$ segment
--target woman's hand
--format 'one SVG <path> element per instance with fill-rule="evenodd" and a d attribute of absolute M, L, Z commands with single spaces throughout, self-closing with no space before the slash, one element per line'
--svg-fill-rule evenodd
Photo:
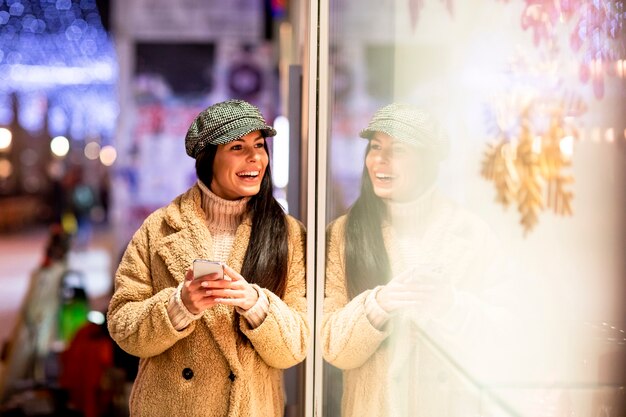
<path fill-rule="evenodd" d="M 248 310 L 255 305 L 259 297 L 256 289 L 246 281 L 244 277 L 226 264 L 222 264 L 225 274 L 232 280 L 226 280 L 208 281 L 206 286 L 207 290 L 206 293 L 208 297 L 213 297 L 216 303 L 238 307 L 244 310 Z"/>
<path fill-rule="evenodd" d="M 186 308 L 193 314 L 195 315 L 211 307 L 216 304 L 215 299 L 211 297 L 207 297 L 206 291 L 207 283 L 218 279 L 218 273 L 207 275 L 194 279 L 192 269 L 187 269 L 185 276 L 185 281 L 181 290 L 181 299 Z"/>
<path fill-rule="evenodd" d="M 217 279 L 217 274 L 210 274 L 193 280 L 193 273 L 191 269 L 186 272 L 185 283 L 182 288 L 181 299 L 189 311 L 193 314 L 197 314 L 217 304 L 231 305 L 246 310 L 254 306 L 258 299 L 258 294 L 255 288 L 246 281 L 246 279 L 226 264 L 222 264 L 225 275 L 230 279 Z"/>
<path fill-rule="evenodd" d="M 412 282 L 413 270 L 409 270 L 395 277 L 388 283 L 381 288 L 376 295 L 376 300 L 382 309 L 389 313 L 391 313 L 403 308 L 415 306 L 417 305 L 417 299 L 419 295 L 413 287 Z"/>
<path fill-rule="evenodd" d="M 440 316 L 450 309 L 454 302 L 454 290 L 451 284 L 441 276 L 440 272 L 430 267 L 424 268 L 415 268 L 407 271 L 397 276 L 379 290 L 376 299 L 382 309 L 390 313 L 400 309 L 411 309 L 425 316 L 434 317 Z"/>

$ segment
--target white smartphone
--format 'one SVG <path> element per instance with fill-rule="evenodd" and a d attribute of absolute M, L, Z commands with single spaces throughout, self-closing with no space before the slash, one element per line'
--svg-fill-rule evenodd
<path fill-rule="evenodd" d="M 218 275 L 217 279 L 224 279 L 223 266 L 218 262 L 210 261 L 202 259 L 195 259 L 193 262 L 193 273 L 194 279 L 198 278 L 205 275 L 217 273 Z"/>

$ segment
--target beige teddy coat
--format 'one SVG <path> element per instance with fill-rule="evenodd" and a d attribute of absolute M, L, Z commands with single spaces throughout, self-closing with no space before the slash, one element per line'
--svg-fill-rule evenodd
<path fill-rule="evenodd" d="M 115 277 L 115 291 L 108 310 L 108 325 L 111 336 L 125 351 L 140 358 L 139 370 L 130 398 L 131 416 L 182 416 L 259 417 L 282 416 L 284 408 L 282 369 L 293 366 L 304 359 L 309 338 L 309 330 L 306 318 L 304 242 L 304 229 L 294 218 L 287 217 L 289 235 L 288 284 L 283 299 L 265 289 L 269 302 L 269 313 L 261 325 L 254 329 L 231 307 L 219 305 L 206 310 L 203 317 L 181 331 L 174 329 L 167 313 L 167 303 L 195 258 L 210 259 L 213 252 L 211 235 L 205 223 L 205 216 L 201 208 L 201 191 L 196 185 L 169 204 L 150 215 L 133 237 L 127 248 Z M 251 219 L 246 219 L 239 225 L 227 264 L 237 271 L 241 270 L 251 231 Z"/>

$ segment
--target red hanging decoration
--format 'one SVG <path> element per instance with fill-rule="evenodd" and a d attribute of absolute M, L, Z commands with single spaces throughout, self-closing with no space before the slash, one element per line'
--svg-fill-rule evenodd
<path fill-rule="evenodd" d="M 557 26 L 561 23 L 567 23 L 573 18 L 577 18 L 577 22 L 570 36 L 570 46 L 576 52 L 583 52 L 579 69 L 579 78 L 584 83 L 591 82 L 594 94 L 599 99 L 604 96 L 604 80 L 606 75 L 615 75 L 617 66 L 616 64 L 624 54 L 623 38 L 625 34 L 626 11 L 623 1 L 613 0 L 525 0 L 525 6 L 521 18 L 521 25 L 524 30 L 531 30 L 533 34 L 533 41 L 536 46 L 545 45 L 551 53 L 557 53 Z"/>
<path fill-rule="evenodd" d="M 582 50 L 583 54 L 579 72 L 579 79 L 585 83 L 591 81 L 594 93 L 597 98 L 602 98 L 604 94 L 604 81 L 605 75 L 615 75 L 615 64 L 624 52 L 624 46 L 620 37 L 624 32 L 626 16 L 623 2 L 601 1 L 586 1 L 580 8 L 578 20 L 574 29 L 570 36 L 570 44 L 573 50 L 577 52 Z"/>
<path fill-rule="evenodd" d="M 412 30 L 415 30 L 415 28 L 419 19 L 419 15 L 424 6 L 424 0 L 409 0 L 408 2 L 411 27 Z"/>

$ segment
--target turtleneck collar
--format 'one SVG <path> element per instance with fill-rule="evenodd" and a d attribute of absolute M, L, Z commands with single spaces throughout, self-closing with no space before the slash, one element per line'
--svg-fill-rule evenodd
<path fill-rule="evenodd" d="M 202 198 L 201 205 L 206 217 L 210 229 L 227 232 L 236 230 L 243 219 L 246 212 L 247 204 L 251 197 L 245 197 L 238 200 L 227 200 L 220 197 L 213 193 L 205 184 L 198 180 L 198 185 L 202 192 Z"/>
<path fill-rule="evenodd" d="M 409 233 L 414 234 L 424 230 L 431 222 L 435 213 L 437 194 L 435 185 L 433 185 L 418 197 L 416 199 L 405 202 L 401 202 L 390 200 L 386 200 L 386 204 L 388 212 L 386 223 L 392 227 L 397 233 Z"/>

